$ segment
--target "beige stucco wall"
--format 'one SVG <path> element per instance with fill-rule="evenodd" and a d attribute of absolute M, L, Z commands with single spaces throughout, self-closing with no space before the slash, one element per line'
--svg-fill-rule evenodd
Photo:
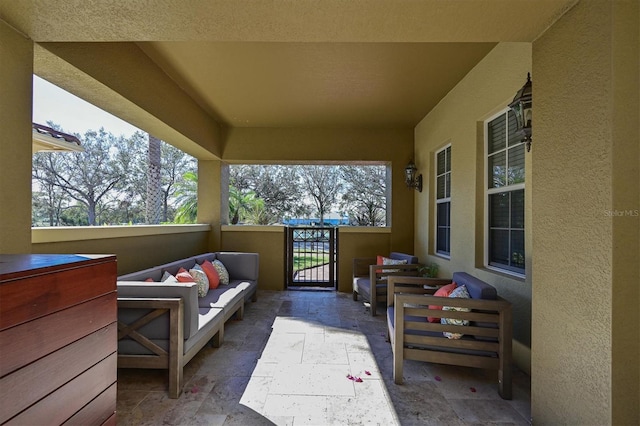
<path fill-rule="evenodd" d="M 260 253 L 260 270 L 259 289 L 266 290 L 281 290 L 285 289 L 286 238 L 284 226 L 240 226 L 224 225 L 222 229 L 222 251 L 244 251 Z M 338 260 L 338 291 L 352 293 L 352 269 L 353 259 L 357 257 L 371 257 L 391 251 L 391 228 L 369 228 L 347 227 L 338 229 L 338 243 L 339 247 Z"/>
<path fill-rule="evenodd" d="M 339 257 L 338 290 L 342 292 L 349 293 L 353 291 L 353 285 L 352 281 L 353 271 L 353 258 L 374 257 L 378 255 L 383 255 L 395 250 L 391 250 L 391 229 L 348 228 L 349 229 L 339 229 Z"/>
<path fill-rule="evenodd" d="M 30 233 L 34 242 L 30 245 L 32 253 L 68 253 L 91 254 L 115 254 L 117 258 L 117 273 L 121 275 L 187 257 L 210 251 L 209 244 L 211 232 L 211 227 L 206 225 L 180 225 L 174 226 L 150 225 L 149 226 L 95 227 L 73 227 L 35 228 Z"/>
<path fill-rule="evenodd" d="M 450 277 L 454 271 L 466 271 L 496 286 L 500 295 L 513 302 L 514 324 L 514 359 L 522 369 L 529 372 L 529 356 L 531 316 L 531 279 L 530 268 L 531 250 L 530 203 L 529 198 L 531 159 L 530 153 L 526 153 L 526 219 L 525 230 L 527 274 L 526 279 L 515 278 L 488 270 L 483 267 L 484 233 L 484 159 L 483 121 L 503 110 L 526 80 L 527 72 L 531 71 L 531 45 L 527 43 L 503 43 L 496 46 L 415 128 L 415 140 L 416 162 L 419 170 L 423 175 L 425 190 L 415 195 L 415 251 L 421 258 L 440 265 L 439 276 Z M 451 257 L 447 259 L 434 255 L 434 218 L 435 210 L 434 179 L 434 152 L 451 143 L 452 160 L 451 215 Z"/>
<path fill-rule="evenodd" d="M 532 415 L 536 424 L 639 424 L 639 347 L 638 200 L 639 185 L 638 166 L 638 3 L 634 1 L 584 1 L 579 3 L 533 44 L 534 105 L 533 234 L 533 268 L 534 274 L 532 380 Z"/>
<path fill-rule="evenodd" d="M 198 192 L 197 196 L 198 204 L 198 210 L 197 223 L 204 224 L 209 224 L 211 228 L 208 245 L 210 251 L 217 251 L 220 249 L 221 233 L 221 187 L 220 183 L 221 169 L 221 161 L 217 160 L 198 160 Z"/>
<path fill-rule="evenodd" d="M 221 251 L 234 251 L 253 252 L 259 254 L 259 281 L 258 285 L 260 290 L 284 290 L 285 246 L 285 241 L 284 228 L 280 226 L 255 226 L 245 227 L 224 225 L 221 240 Z"/>
<path fill-rule="evenodd" d="M 0 106 L 0 253 L 29 253 L 31 248 L 30 230 L 31 222 L 31 169 L 32 157 L 31 138 L 33 43 L 16 32 L 2 21 L 0 21 L 0 91 L 1 95 Z"/>
<path fill-rule="evenodd" d="M 190 97 L 170 78 L 134 43 L 43 43 L 35 46 L 35 74 L 144 130 L 198 158 L 209 160 L 219 158 L 221 150 L 221 127 L 214 118 Z"/>

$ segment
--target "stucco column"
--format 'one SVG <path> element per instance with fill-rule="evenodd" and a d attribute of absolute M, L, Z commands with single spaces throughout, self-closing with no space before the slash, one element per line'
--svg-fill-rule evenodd
<path fill-rule="evenodd" d="M 638 78 L 638 21 L 639 13 L 637 0 L 594 0 L 578 3 L 533 44 L 533 196 L 533 217 L 532 416 L 535 424 L 639 424 L 639 375 L 639 254 L 638 235 L 639 223 Z"/>
<path fill-rule="evenodd" d="M 33 43 L 0 20 L 0 85 L 0 174 L 0 253 L 31 253 L 31 179 L 32 157 L 32 85 L 33 63 Z"/>
<path fill-rule="evenodd" d="M 198 223 L 207 223 L 211 225 L 211 233 L 209 243 L 209 250 L 216 251 L 220 249 L 221 233 L 221 221 L 220 217 L 221 207 L 221 188 L 220 184 L 221 168 L 221 161 L 217 160 L 198 160 L 198 212 L 197 219 Z"/>

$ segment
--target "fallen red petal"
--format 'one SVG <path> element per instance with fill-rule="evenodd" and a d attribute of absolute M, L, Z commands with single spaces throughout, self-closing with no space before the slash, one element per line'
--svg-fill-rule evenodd
<path fill-rule="evenodd" d="M 349 373 L 346 377 L 350 380 L 354 380 L 354 377 L 350 374 Z"/>
<path fill-rule="evenodd" d="M 442 380 L 440 376 L 435 376 L 435 380 L 437 381 L 441 381 Z"/>
<path fill-rule="evenodd" d="M 370 376 L 371 374 L 371 372 L 366 370 L 365 369 L 365 374 Z"/>
<path fill-rule="evenodd" d="M 355 377 L 355 382 L 363 382 L 362 378 L 358 377 L 356 379 Z"/>
<path fill-rule="evenodd" d="M 470 388 L 471 392 L 475 393 L 476 391 L 477 390 L 473 387 Z"/>

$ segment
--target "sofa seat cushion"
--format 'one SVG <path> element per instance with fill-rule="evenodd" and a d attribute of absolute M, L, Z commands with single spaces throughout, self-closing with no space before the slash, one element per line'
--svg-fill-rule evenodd
<path fill-rule="evenodd" d="M 215 289 L 210 289 L 206 296 L 198 299 L 198 306 L 201 308 L 218 308 L 223 309 L 227 306 L 231 306 L 233 305 L 243 298 L 243 292 L 248 285 L 249 284 L 243 284 L 243 281 L 238 280 L 229 283 L 229 285 L 221 286 Z"/>
<path fill-rule="evenodd" d="M 237 280 L 232 279 L 229 284 L 243 288 L 243 295 L 246 301 L 247 300 L 251 299 L 252 294 L 257 290 L 257 282 L 253 280 L 249 280 L 245 279 Z"/>
<path fill-rule="evenodd" d="M 359 294 L 367 299 L 369 299 L 370 295 L 370 281 L 368 277 L 367 278 L 363 277 L 354 277 L 353 282 L 354 286 Z"/>
<path fill-rule="evenodd" d="M 199 328 L 196 334 L 189 339 L 184 344 L 184 351 L 185 353 L 190 350 L 193 346 L 201 340 L 202 336 L 210 334 L 213 329 L 218 330 L 223 327 L 225 318 L 223 309 L 215 308 L 199 308 L 198 318 Z"/>
<path fill-rule="evenodd" d="M 444 347 L 433 345 L 412 345 L 411 348 L 418 349 L 425 349 L 450 353 L 474 355 L 493 357 L 498 357 L 498 354 L 495 352 L 479 350 Z M 450 341 L 450 339 L 446 338 L 442 332 L 411 329 L 405 329 L 405 335 L 413 335 L 431 337 L 442 339 L 443 343 Z M 395 330 L 394 307 L 392 306 L 387 308 L 387 319 L 392 333 Z M 419 323 L 425 323 L 424 317 L 413 316 L 405 315 L 405 323 L 411 321 Z M 464 340 L 473 341 L 477 340 L 472 336 L 464 335 L 458 340 L 466 341 Z"/>
<path fill-rule="evenodd" d="M 357 288 L 357 292 L 366 299 L 369 300 L 370 294 L 370 279 L 363 277 L 355 277 L 354 282 L 355 288 Z M 383 296 L 387 294 L 388 285 L 385 282 L 376 284 L 376 294 Z"/>

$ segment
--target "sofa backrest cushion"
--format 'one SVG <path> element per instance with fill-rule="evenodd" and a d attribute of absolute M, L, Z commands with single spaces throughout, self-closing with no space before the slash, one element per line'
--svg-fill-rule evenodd
<path fill-rule="evenodd" d="M 216 253 L 206 253 L 199 255 L 192 258 L 199 264 L 202 264 L 205 260 L 209 260 L 211 262 L 217 258 Z"/>
<path fill-rule="evenodd" d="M 205 260 L 213 261 L 216 257 L 216 253 L 207 253 L 187 258 L 139 271 L 119 276 L 116 280 L 121 281 L 144 281 L 149 278 L 151 278 L 156 282 L 160 282 L 164 271 L 168 271 L 170 274 L 175 276 L 181 267 L 187 270 L 191 269 L 196 263 L 200 264 Z"/>
<path fill-rule="evenodd" d="M 465 272 L 455 272 L 451 280 L 459 286 L 465 285 L 469 294 L 472 299 L 478 299 L 495 300 L 497 297 L 497 290 L 489 284 Z"/>
<path fill-rule="evenodd" d="M 408 265 L 409 264 L 417 264 L 418 262 L 418 258 L 419 257 L 408 254 L 396 252 L 391 252 L 389 256 L 389 258 L 397 260 L 406 260 Z"/>
<path fill-rule="evenodd" d="M 166 271 L 175 276 L 181 268 L 183 268 L 188 271 L 194 267 L 197 262 L 195 261 L 201 256 L 195 256 L 158 266 L 164 271 Z"/>
<path fill-rule="evenodd" d="M 229 273 L 231 279 L 238 280 L 251 280 L 257 282 L 259 269 L 259 257 L 258 253 L 246 253 L 224 252 L 217 252 L 216 257 L 225 267 Z"/>
<path fill-rule="evenodd" d="M 163 273 L 162 269 L 158 267 L 154 267 L 143 270 L 135 272 L 120 276 L 116 279 L 119 281 L 144 281 L 150 278 L 155 282 L 160 282 L 162 277 Z"/>

